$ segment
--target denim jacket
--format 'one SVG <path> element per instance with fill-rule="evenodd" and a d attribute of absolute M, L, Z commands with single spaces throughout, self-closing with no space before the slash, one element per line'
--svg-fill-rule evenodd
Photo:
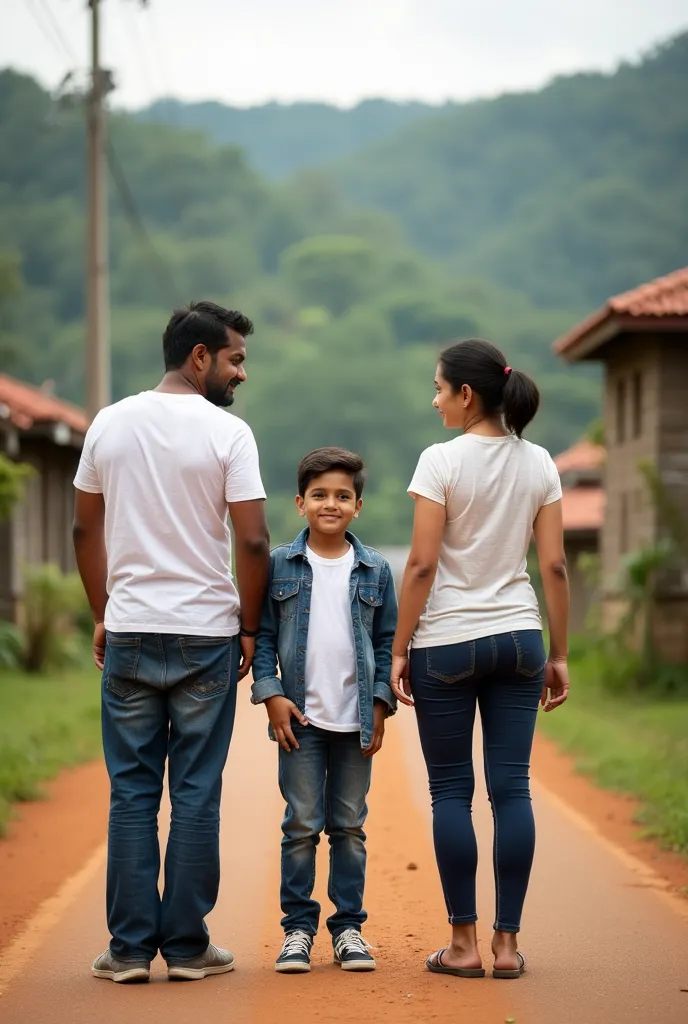
<path fill-rule="evenodd" d="M 290 544 L 280 545 L 272 551 L 268 591 L 263 609 L 253 664 L 252 703 L 258 704 L 275 695 L 285 695 L 305 714 L 305 671 L 309 616 L 313 574 L 307 555 L 308 527 Z M 372 741 L 374 699 L 380 699 L 388 705 L 390 715 L 396 711 L 396 700 L 390 687 L 391 652 L 397 617 L 397 604 L 391 567 L 381 554 L 363 546 L 352 533 L 345 534 L 355 552 L 349 587 L 356 660 L 362 747 L 367 748 Z M 281 679 L 276 676 L 278 660 Z"/>

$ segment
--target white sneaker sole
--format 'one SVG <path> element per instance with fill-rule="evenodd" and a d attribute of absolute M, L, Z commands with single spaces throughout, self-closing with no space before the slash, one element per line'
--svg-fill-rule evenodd
<path fill-rule="evenodd" d="M 219 975 L 228 973 L 234 970 L 234 961 L 230 963 L 211 967 L 199 968 L 191 968 L 180 965 L 174 966 L 168 968 L 168 979 L 173 980 L 201 980 L 209 976 Z"/>
<path fill-rule="evenodd" d="M 110 980 L 116 983 L 124 983 L 137 981 L 141 982 L 150 980 L 150 971 L 142 967 L 137 967 L 122 971 L 104 970 L 92 968 L 92 973 L 95 978 Z"/>
<path fill-rule="evenodd" d="M 376 969 L 376 965 L 375 961 L 365 960 L 355 961 L 349 961 L 343 962 L 336 959 L 333 961 L 340 966 L 342 970 L 347 971 L 359 971 L 357 972 L 373 971 Z"/>
<path fill-rule="evenodd" d="M 307 973 L 311 971 L 311 966 L 309 962 L 291 962 L 282 964 L 275 963 L 275 971 L 278 973 Z"/>

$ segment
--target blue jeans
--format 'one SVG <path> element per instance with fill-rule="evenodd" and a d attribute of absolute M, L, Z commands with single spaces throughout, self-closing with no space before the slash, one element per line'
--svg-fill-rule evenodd
<path fill-rule="evenodd" d="M 279 749 L 279 785 L 287 806 L 282 825 L 281 868 L 281 905 L 284 916 L 281 923 L 286 933 L 299 929 L 313 936 L 317 933 L 321 907 L 312 897 L 315 879 L 316 851 L 322 830 L 330 839 L 330 864 L 328 895 L 336 911 L 326 922 L 333 937 L 349 927 L 360 930 L 367 917 L 362 905 L 365 879 L 366 859 L 364 824 L 367 814 L 366 798 L 370 784 L 372 759 L 363 757 L 359 732 L 343 733 L 328 731 L 309 725 L 304 727 L 292 720 L 293 730 L 300 747 L 289 752 Z"/>
<path fill-rule="evenodd" d="M 234 723 L 239 646 L 236 639 L 150 634 L 108 634 L 102 686 L 102 723 L 104 754 L 111 784 L 106 899 L 112 954 L 120 960 L 152 960 L 159 950 L 170 965 L 202 955 L 210 940 L 204 918 L 215 906 L 219 885 L 219 813 L 222 777 Z M 164 868 L 164 893 L 161 899 L 158 889 L 160 858 L 157 821 L 167 761 L 171 807 L 171 823 Z"/>
<path fill-rule="evenodd" d="M 529 630 L 492 636 L 460 644 L 412 650 L 410 667 L 411 682 L 422 748 L 428 772 L 433 811 L 433 831 L 436 856 L 450 922 L 454 924 L 476 922 L 477 847 L 471 812 L 474 789 L 473 730 L 477 703 L 482 721 L 485 777 L 494 820 L 493 858 L 496 893 L 495 929 L 518 933 L 534 855 L 535 831 L 529 785 L 529 764 L 539 699 L 543 686 L 546 658 L 541 631 Z"/>

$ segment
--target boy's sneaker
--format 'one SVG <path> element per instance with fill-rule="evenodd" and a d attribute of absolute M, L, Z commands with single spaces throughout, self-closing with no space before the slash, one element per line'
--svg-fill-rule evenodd
<path fill-rule="evenodd" d="M 115 958 L 109 949 L 96 958 L 92 965 L 92 975 L 97 978 L 110 980 L 116 983 L 139 982 L 147 982 L 150 977 L 150 964 L 145 961 L 121 961 Z"/>
<path fill-rule="evenodd" d="M 313 943 L 313 938 L 303 930 L 296 930 L 286 934 L 281 951 L 275 963 L 275 970 L 280 973 L 298 973 L 309 972 L 311 968 L 310 959 L 310 954 Z"/>
<path fill-rule="evenodd" d="M 223 974 L 232 971 L 234 967 L 234 958 L 232 953 L 227 950 L 216 947 L 211 943 L 201 956 L 184 962 L 168 964 L 168 979 L 173 980 L 200 980 L 208 976 Z"/>
<path fill-rule="evenodd" d="M 334 962 L 339 964 L 343 970 L 356 971 L 371 971 L 376 969 L 376 963 L 369 951 L 372 947 L 363 939 L 361 933 L 353 928 L 349 928 L 337 935 L 333 942 L 334 952 Z"/>

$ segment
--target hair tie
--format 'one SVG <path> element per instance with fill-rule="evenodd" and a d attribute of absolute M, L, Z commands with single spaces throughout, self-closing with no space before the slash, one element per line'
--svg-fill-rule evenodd
<path fill-rule="evenodd" d="M 505 375 L 509 376 L 510 375 L 512 371 L 512 367 L 508 366 L 506 366 L 504 370 Z"/>

